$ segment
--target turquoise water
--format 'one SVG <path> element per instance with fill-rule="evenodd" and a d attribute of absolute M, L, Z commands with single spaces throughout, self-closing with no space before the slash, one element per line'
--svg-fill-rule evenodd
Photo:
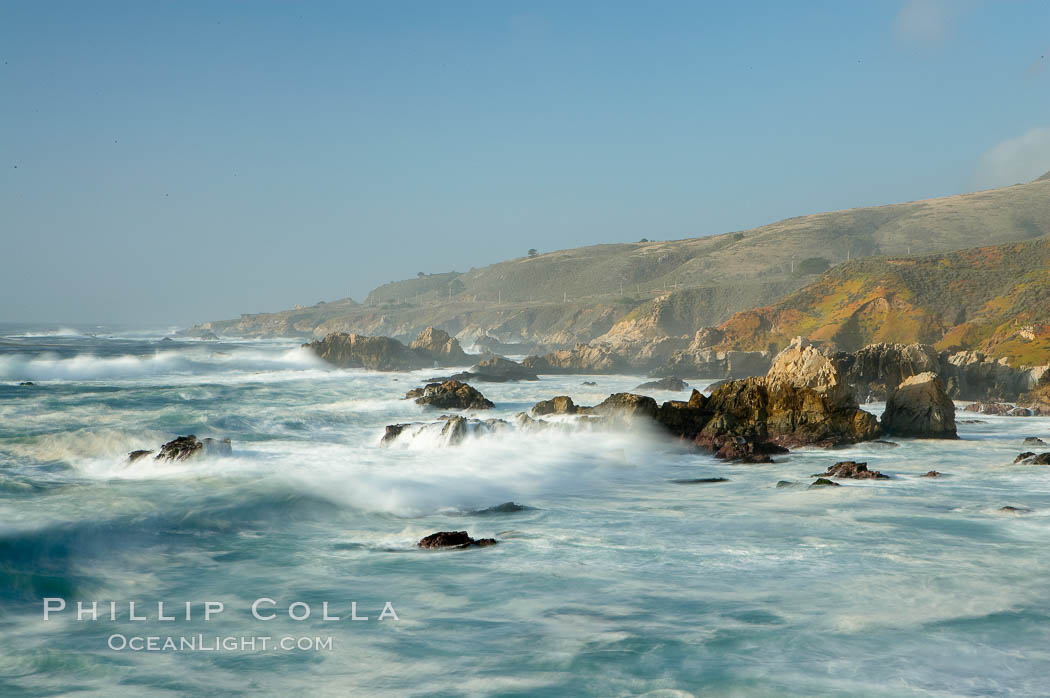
<path fill-rule="evenodd" d="M 838 451 L 799 450 L 771 465 L 727 465 L 687 451 L 653 431 L 565 430 L 525 434 L 513 430 L 444 448 L 425 435 L 388 449 L 377 446 L 385 424 L 435 418 L 400 395 L 443 370 L 396 374 L 331 370 L 290 342 L 159 342 L 159 333 L 108 332 L 93 338 L 72 330 L 8 328 L 0 357 L 0 695 L 448 695 L 1035 696 L 1050 693 L 1050 563 L 1050 467 L 1011 465 L 1027 435 L 1050 439 L 1050 419 L 981 417 L 981 424 L 960 424 L 960 442 L 902 441 L 897 449 L 871 444 Z M 565 393 L 588 405 L 644 381 L 640 376 L 563 376 L 532 383 L 477 386 L 498 405 L 484 417 L 510 417 L 538 400 Z M 139 651 L 109 649 L 112 636 L 197 636 L 331 638 L 331 650 Z M 234 456 L 177 463 L 125 462 L 125 453 L 187 434 L 232 438 Z M 779 479 L 799 482 L 843 459 L 865 460 L 894 479 L 815 490 L 775 487 Z M 439 529 L 501 539 L 496 547 L 458 551 L 419 551 L 414 542 Z M 44 597 L 118 604 L 116 620 L 77 621 L 71 608 L 43 621 Z M 278 617 L 265 622 L 251 617 L 251 603 L 273 598 Z M 286 611 L 294 601 L 311 605 L 310 618 L 293 622 Z M 222 601 L 226 608 L 207 623 L 201 619 L 203 601 Z M 509 500 L 528 507 L 515 513 L 477 513 Z M 157 620 L 157 601 L 180 612 L 176 621 Z M 130 621 L 127 601 L 138 601 L 148 620 Z M 716 476 L 729 482 L 685 485 L 673 480 Z M 377 620 L 387 601 L 399 617 Z M 1019 515 L 999 511 L 1008 505 L 1032 510 Z M 337 622 L 320 619 L 326 600 Z M 185 601 L 194 602 L 190 621 L 181 617 Z M 365 621 L 348 620 L 352 601 Z M 933 468 L 945 477 L 920 478 Z"/>

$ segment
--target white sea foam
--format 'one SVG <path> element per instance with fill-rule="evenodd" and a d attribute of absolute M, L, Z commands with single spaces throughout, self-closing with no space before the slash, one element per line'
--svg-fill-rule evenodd
<path fill-rule="evenodd" d="M 149 355 L 100 356 L 92 354 L 81 354 L 71 357 L 63 357 L 53 354 L 30 356 L 13 354 L 0 356 L 0 379 L 44 381 L 49 380 L 72 381 L 94 381 L 116 379 L 133 379 L 169 375 L 190 375 L 221 374 L 235 372 L 325 370 L 327 365 L 307 349 L 295 348 L 282 351 L 239 350 L 234 352 L 216 352 L 161 350 Z"/>

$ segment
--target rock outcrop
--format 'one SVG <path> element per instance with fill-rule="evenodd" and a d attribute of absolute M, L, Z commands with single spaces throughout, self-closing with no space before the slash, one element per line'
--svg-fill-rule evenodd
<path fill-rule="evenodd" d="M 542 356 L 528 356 L 523 360 L 522 365 L 541 374 L 582 373 L 613 373 L 628 369 L 628 360 L 601 344 L 586 344 L 578 343 L 571 349 L 558 350 Z"/>
<path fill-rule="evenodd" d="M 398 340 L 389 337 L 342 333 L 331 333 L 324 338 L 304 345 L 328 363 L 344 368 L 361 368 L 380 371 L 403 371 L 430 367 L 463 365 L 469 362 L 469 356 L 462 351 L 457 340 L 448 336 L 445 332 L 428 327 L 407 347 Z"/>
<path fill-rule="evenodd" d="M 480 410 L 494 407 L 494 403 L 487 399 L 477 390 L 471 386 L 456 380 L 451 380 L 441 383 L 432 383 L 425 386 L 408 391 L 404 399 L 415 399 L 416 404 L 442 409 Z"/>
<path fill-rule="evenodd" d="M 421 331 L 415 340 L 409 344 L 409 349 L 427 356 L 431 357 L 442 365 L 461 365 L 469 362 L 469 357 L 462 349 L 458 341 L 442 330 L 432 327 L 428 327 Z"/>
<path fill-rule="evenodd" d="M 577 407 L 569 396 L 558 396 L 551 399 L 538 402 L 532 407 L 531 411 L 533 415 L 540 416 L 555 414 L 576 414 Z"/>
<path fill-rule="evenodd" d="M 206 438 L 198 440 L 196 436 L 191 434 L 186 436 L 178 437 L 162 445 L 154 460 L 183 461 L 192 458 L 205 455 L 216 456 L 227 456 L 232 455 L 232 447 L 230 439 L 222 439 Z M 151 452 L 133 451 L 129 456 L 129 462 L 140 459 Z"/>
<path fill-rule="evenodd" d="M 715 389 L 705 406 L 714 416 L 701 432 L 703 437 L 740 436 L 754 443 L 769 441 L 787 447 L 810 444 L 829 446 L 876 439 L 879 433 L 876 417 L 860 409 L 851 390 L 834 363 L 805 341 L 797 341 L 778 355 L 766 377 L 731 381 Z"/>
<path fill-rule="evenodd" d="M 932 346 L 919 344 L 882 344 L 869 345 L 853 353 L 841 352 L 830 356 L 844 376 L 846 382 L 852 386 L 858 401 L 863 402 L 886 399 L 904 380 L 920 373 L 931 372 L 939 373 L 941 369 L 940 355 Z"/>
<path fill-rule="evenodd" d="M 889 397 L 881 422 L 883 430 L 886 434 L 924 438 L 934 438 L 951 439 L 957 438 L 954 403 L 948 396 L 939 377 L 930 371 L 905 379 Z"/>
<path fill-rule="evenodd" d="M 834 464 L 828 468 L 827 472 L 813 475 L 813 477 L 859 479 L 890 479 L 879 471 L 868 470 L 867 463 L 860 463 L 853 461 L 843 461 Z"/>
<path fill-rule="evenodd" d="M 425 549 L 455 548 L 459 549 L 471 547 L 484 547 L 497 544 L 497 540 L 491 538 L 481 539 L 474 539 L 465 531 L 443 531 L 426 536 L 417 543 L 418 547 Z"/>

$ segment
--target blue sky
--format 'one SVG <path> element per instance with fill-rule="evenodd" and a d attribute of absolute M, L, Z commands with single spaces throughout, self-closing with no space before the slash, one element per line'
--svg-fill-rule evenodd
<path fill-rule="evenodd" d="M 1050 3 L 966 1 L 737 3 L 395 2 L 7 2 L 0 6 L 0 321 L 188 323 L 365 293 L 379 283 L 424 272 L 464 270 L 536 249 L 543 251 L 593 243 L 678 238 L 743 229 L 793 215 L 951 194 L 1028 180 L 1050 168 Z"/>

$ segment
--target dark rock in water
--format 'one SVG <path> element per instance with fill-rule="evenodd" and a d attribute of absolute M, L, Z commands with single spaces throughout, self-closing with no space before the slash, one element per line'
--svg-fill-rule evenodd
<path fill-rule="evenodd" d="M 569 396 L 558 396 L 551 399 L 538 402 L 533 406 L 531 410 L 534 415 L 539 416 L 554 414 L 575 414 L 577 411 L 577 407 Z"/>
<path fill-rule="evenodd" d="M 467 384 L 455 380 L 451 380 L 443 383 L 432 383 L 422 388 L 414 389 L 405 394 L 406 399 L 415 398 L 416 404 L 441 409 L 471 409 L 476 410 L 493 408 L 494 404 L 483 396 L 479 391 Z"/>
<path fill-rule="evenodd" d="M 1015 407 L 1007 412 L 1007 416 L 1022 417 L 1028 417 L 1035 416 L 1035 412 L 1031 408 L 1025 407 Z"/>
<path fill-rule="evenodd" d="M 728 478 L 720 477 L 707 477 L 709 478 L 677 479 L 672 480 L 669 482 L 676 484 L 703 484 L 714 483 L 729 482 Z"/>
<path fill-rule="evenodd" d="M 1006 513 L 1019 514 L 1030 513 L 1031 509 L 1020 507 L 1009 506 L 1001 507 L 999 511 Z"/>
<path fill-rule="evenodd" d="M 128 462 L 133 463 L 140 459 L 152 454 L 154 452 L 150 450 L 134 450 L 128 454 Z"/>
<path fill-rule="evenodd" d="M 177 437 L 177 438 L 164 444 L 156 457 L 156 460 L 180 461 L 185 460 L 203 451 L 203 444 L 193 435 Z"/>
<path fill-rule="evenodd" d="M 381 440 L 380 444 L 385 446 L 396 440 L 410 424 L 403 423 L 397 424 L 387 425 L 383 436 Z"/>
<path fill-rule="evenodd" d="M 170 337 L 165 337 L 160 340 L 162 342 L 173 342 L 174 340 Z"/>
<path fill-rule="evenodd" d="M 988 423 L 984 420 L 974 419 L 964 419 L 957 422 L 963 424 L 984 424 Z"/>
<path fill-rule="evenodd" d="M 888 479 L 890 478 L 878 471 L 869 471 L 866 463 L 860 463 L 853 461 L 843 461 L 835 464 L 828 468 L 827 472 L 812 475 L 815 477 L 830 477 L 854 479 Z"/>
<path fill-rule="evenodd" d="M 596 382 L 592 381 L 584 381 L 580 384 L 586 386 L 596 386 L 597 384 Z"/>
<path fill-rule="evenodd" d="M 882 430 L 888 434 L 924 438 L 934 438 L 953 439 L 958 438 L 955 420 L 955 404 L 948 395 L 940 378 L 934 372 L 926 372 L 905 379 L 889 397 L 881 421 Z"/>
<path fill-rule="evenodd" d="M 531 507 L 511 502 L 506 502 L 502 504 L 472 512 L 473 515 L 482 515 L 503 514 L 516 513 L 531 510 Z"/>
<path fill-rule="evenodd" d="M 31 381 L 24 381 L 19 383 L 19 386 L 36 386 L 34 385 L 36 384 Z"/>
<path fill-rule="evenodd" d="M 666 377 L 657 380 L 644 383 L 635 387 L 635 390 L 661 390 L 681 392 L 689 389 L 689 385 L 684 381 L 679 378 L 673 377 Z"/>
<path fill-rule="evenodd" d="M 930 478 L 934 478 L 939 477 L 943 474 L 939 472 L 934 470 L 933 470 L 926 472 L 922 477 Z"/>
<path fill-rule="evenodd" d="M 425 537 L 419 541 L 418 547 L 426 549 L 455 548 L 465 548 L 473 546 L 483 547 L 496 544 L 498 542 L 494 539 L 474 539 L 468 535 L 467 531 L 446 531 L 432 534 Z"/>
<path fill-rule="evenodd" d="M 470 369 L 470 372 L 477 376 L 479 380 L 491 382 L 503 382 L 523 380 L 530 381 L 540 380 L 535 372 L 519 363 L 501 356 L 493 356 L 480 362 Z"/>
<path fill-rule="evenodd" d="M 1014 462 L 1015 464 L 1019 463 L 1029 465 L 1050 465 L 1050 452 L 1040 454 L 1036 454 L 1031 452 L 1026 452 L 1019 455 Z"/>
<path fill-rule="evenodd" d="M 842 486 L 837 483 L 831 480 L 824 478 L 819 478 L 809 485 L 808 489 L 818 488 L 823 487 L 837 487 Z"/>
<path fill-rule="evenodd" d="M 759 442 L 749 441 L 742 437 L 701 437 L 696 438 L 695 444 L 712 452 L 715 457 L 725 460 L 756 464 L 773 462 L 771 456 L 789 453 L 789 449 L 770 442 Z"/>
<path fill-rule="evenodd" d="M 900 445 L 897 443 L 885 440 L 876 440 L 874 441 L 868 442 L 869 445 L 877 447 L 888 448 L 896 448 Z"/>
<path fill-rule="evenodd" d="M 179 437 L 163 445 L 155 459 L 159 460 L 182 461 L 200 455 L 225 456 L 232 455 L 232 445 L 230 439 L 221 439 L 206 438 L 200 441 L 192 434 L 187 436 Z"/>
<path fill-rule="evenodd" d="M 788 488 L 797 487 L 798 483 L 790 481 L 782 480 L 777 482 L 776 488 Z"/>
<path fill-rule="evenodd" d="M 1045 446 L 1046 444 L 1043 440 L 1037 437 L 1028 437 L 1024 439 L 1024 445 L 1041 446 Z"/>

